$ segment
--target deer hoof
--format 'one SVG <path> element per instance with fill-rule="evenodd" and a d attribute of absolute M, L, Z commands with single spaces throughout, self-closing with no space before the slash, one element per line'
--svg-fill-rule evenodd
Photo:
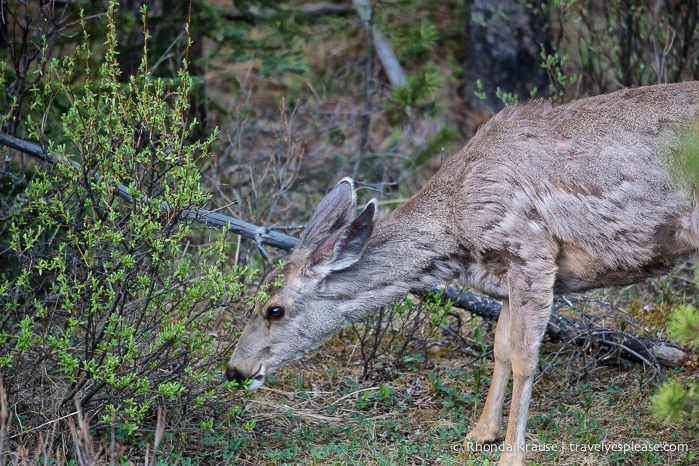
<path fill-rule="evenodd" d="M 468 433 L 464 442 L 464 446 L 467 447 L 469 443 L 472 443 L 472 441 L 483 444 L 493 442 L 499 439 L 500 428 L 496 426 L 484 425 L 479 423 Z"/>

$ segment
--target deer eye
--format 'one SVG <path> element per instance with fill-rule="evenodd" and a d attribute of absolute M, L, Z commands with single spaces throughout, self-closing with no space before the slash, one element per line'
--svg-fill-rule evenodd
<path fill-rule="evenodd" d="M 267 318 L 270 320 L 277 320 L 282 319 L 285 313 L 285 309 L 283 307 L 277 306 L 273 306 L 268 309 L 267 314 Z"/>

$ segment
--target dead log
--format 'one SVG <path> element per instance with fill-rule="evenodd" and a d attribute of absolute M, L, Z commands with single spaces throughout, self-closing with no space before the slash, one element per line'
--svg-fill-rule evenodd
<path fill-rule="evenodd" d="M 572 345 L 588 350 L 592 348 L 600 352 L 619 348 L 621 356 L 637 362 L 666 367 L 679 367 L 689 362 L 693 354 L 689 349 L 671 341 L 639 336 L 623 331 L 596 324 L 596 320 L 566 298 L 557 296 L 554 301 L 554 310 L 546 330 L 547 341 Z M 485 319 L 496 322 L 501 311 L 501 302 L 493 298 L 479 295 L 452 287 L 442 289 L 434 288 L 423 290 L 410 290 L 415 295 L 424 296 L 430 293 L 443 293 L 443 300 L 449 300 L 455 306 Z M 567 307 L 573 309 L 582 317 L 576 318 L 564 315 L 557 311 Z"/>

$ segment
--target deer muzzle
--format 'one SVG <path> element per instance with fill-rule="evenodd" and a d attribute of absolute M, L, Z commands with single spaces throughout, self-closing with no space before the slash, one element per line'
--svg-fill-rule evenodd
<path fill-rule="evenodd" d="M 226 369 L 226 378 L 230 381 L 234 381 L 244 386 L 248 390 L 254 391 L 261 387 L 265 383 L 266 370 L 263 364 L 252 376 L 248 376 L 238 368 L 229 364 Z"/>

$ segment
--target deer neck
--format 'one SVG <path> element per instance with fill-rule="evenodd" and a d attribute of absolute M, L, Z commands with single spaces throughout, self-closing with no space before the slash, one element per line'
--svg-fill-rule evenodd
<path fill-rule="evenodd" d="M 376 223 L 374 230 L 359 261 L 348 269 L 332 274 L 326 278 L 329 290 L 339 298 L 339 312 L 349 321 L 355 321 L 369 315 L 376 309 L 399 300 L 412 288 L 422 288 L 442 284 L 459 275 L 467 255 L 459 246 L 447 227 L 448 214 L 443 197 L 439 202 L 428 199 L 429 195 L 423 191 L 390 214 Z M 422 206 L 432 206 L 429 210 Z M 443 206 L 436 210 L 434 206 Z"/>

